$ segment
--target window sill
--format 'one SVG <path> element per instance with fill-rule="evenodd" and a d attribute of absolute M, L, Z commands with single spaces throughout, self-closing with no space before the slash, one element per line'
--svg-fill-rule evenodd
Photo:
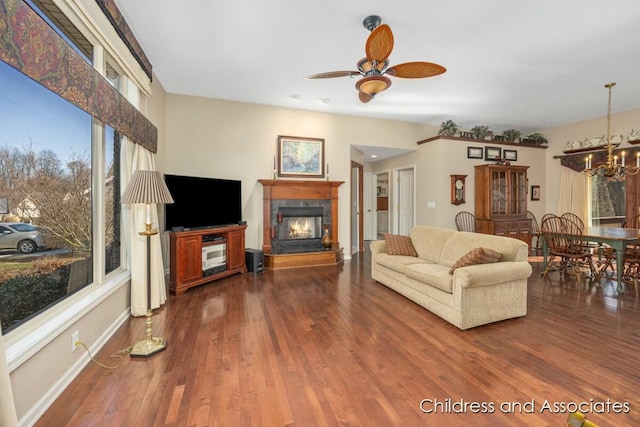
<path fill-rule="evenodd" d="M 130 284 L 130 271 L 124 270 L 113 276 L 102 285 L 93 284 L 80 291 L 4 336 L 4 342 L 9 372 L 16 369 L 94 308 L 123 286 Z"/>

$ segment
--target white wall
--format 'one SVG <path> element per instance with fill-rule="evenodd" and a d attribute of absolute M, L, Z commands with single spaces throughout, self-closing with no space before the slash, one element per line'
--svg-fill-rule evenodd
<path fill-rule="evenodd" d="M 359 156 L 351 151 L 351 144 L 415 149 L 419 140 L 423 139 L 428 132 L 434 133 L 433 127 L 410 123 L 280 108 L 199 97 L 168 94 L 166 116 L 167 121 L 166 136 L 167 143 L 164 147 L 165 173 L 242 180 L 243 216 L 247 222 L 246 247 L 260 249 L 262 245 L 262 187 L 257 179 L 271 179 L 273 171 L 273 160 L 276 153 L 278 135 L 325 138 L 325 157 L 330 166 L 330 179 L 345 182 L 339 189 L 339 241 L 347 255 L 351 246 L 350 226 L 350 176 L 352 156 Z M 225 202 L 212 196 L 195 202 L 202 209 L 214 209 L 219 204 Z"/>
<path fill-rule="evenodd" d="M 543 195 L 545 190 L 546 158 L 548 150 L 524 145 L 512 146 L 497 145 L 490 142 L 474 142 L 446 139 L 440 139 L 419 145 L 417 150 L 412 152 L 373 164 L 373 171 L 393 170 L 411 164 L 416 164 L 416 224 L 455 228 L 454 217 L 460 210 L 475 213 L 474 187 L 475 183 L 475 165 L 489 163 L 482 159 L 467 159 L 467 146 L 477 147 L 492 146 L 517 150 L 517 160 L 511 163 L 515 165 L 530 166 L 528 170 L 529 185 L 540 185 Z M 450 175 L 467 175 L 465 197 L 466 203 L 459 205 L 451 205 Z M 545 201 L 528 201 L 528 208 L 537 216 L 545 213 Z M 395 199 L 392 184 L 389 188 L 391 199 Z M 389 209 L 394 222 L 394 209 Z M 434 207 L 427 207 L 429 202 Z"/>

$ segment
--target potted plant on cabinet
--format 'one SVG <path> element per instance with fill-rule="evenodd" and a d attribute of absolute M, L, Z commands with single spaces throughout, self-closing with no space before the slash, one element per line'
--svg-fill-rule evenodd
<path fill-rule="evenodd" d="M 492 137 L 493 133 L 493 132 L 489 130 L 489 127 L 485 125 L 478 125 L 474 127 L 470 130 L 470 131 L 474 139 L 491 139 L 486 137 Z"/>
<path fill-rule="evenodd" d="M 523 140 L 522 142 L 525 143 L 529 143 L 539 145 L 545 145 L 549 142 L 548 141 L 541 133 L 536 132 L 526 136 Z"/>
<path fill-rule="evenodd" d="M 506 142 L 515 142 L 520 138 L 521 134 L 521 132 L 515 129 L 506 129 L 502 134 Z"/>
<path fill-rule="evenodd" d="M 446 121 L 441 123 L 441 127 L 438 133 L 438 135 L 445 136 L 455 136 L 459 131 L 458 125 L 453 121 L 452 120 L 448 120 Z"/>

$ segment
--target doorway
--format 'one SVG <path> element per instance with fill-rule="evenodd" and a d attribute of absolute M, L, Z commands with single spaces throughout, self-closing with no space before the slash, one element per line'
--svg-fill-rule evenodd
<path fill-rule="evenodd" d="M 394 222 L 394 228 L 397 234 L 408 235 L 415 224 L 415 187 L 414 183 L 415 177 L 415 167 L 412 166 L 403 168 L 396 169 L 394 174 L 395 178 L 395 194 L 398 196 L 394 198 L 397 208 L 397 218 Z"/>
<path fill-rule="evenodd" d="M 389 189 L 389 171 L 385 171 L 376 173 L 376 209 L 375 214 L 376 238 L 383 241 L 385 233 L 389 233 L 390 227 L 390 212 L 389 208 L 390 204 L 389 202 L 390 198 Z"/>
<path fill-rule="evenodd" d="M 363 184 L 364 166 L 357 162 L 351 160 L 351 254 L 363 251 L 364 247 L 363 233 L 364 229 L 362 210 L 363 204 Z"/>

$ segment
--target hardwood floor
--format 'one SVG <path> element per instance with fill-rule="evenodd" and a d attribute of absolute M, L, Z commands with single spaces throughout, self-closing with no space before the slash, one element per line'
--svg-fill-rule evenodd
<path fill-rule="evenodd" d="M 640 379 L 639 362 L 640 336 L 640 299 L 631 287 L 626 294 L 617 297 L 614 282 L 578 286 L 574 280 L 563 280 L 553 271 L 547 280 L 540 279 L 541 264 L 534 263 L 534 273 L 529 281 L 528 316 L 461 331 L 389 289 L 371 280 L 368 252 L 338 267 L 318 267 L 238 275 L 191 289 L 183 295 L 171 298 L 154 316 L 154 333 L 169 340 L 167 349 L 149 359 L 125 359 L 121 367 L 111 371 L 90 363 L 40 420 L 36 426 L 360 426 L 472 425 L 476 426 L 565 425 L 568 412 L 555 413 L 556 406 L 583 403 L 589 419 L 601 426 L 640 426 Z M 108 356 L 144 337 L 144 319 L 135 318 L 123 326 L 96 357 L 105 364 L 116 364 Z"/>

